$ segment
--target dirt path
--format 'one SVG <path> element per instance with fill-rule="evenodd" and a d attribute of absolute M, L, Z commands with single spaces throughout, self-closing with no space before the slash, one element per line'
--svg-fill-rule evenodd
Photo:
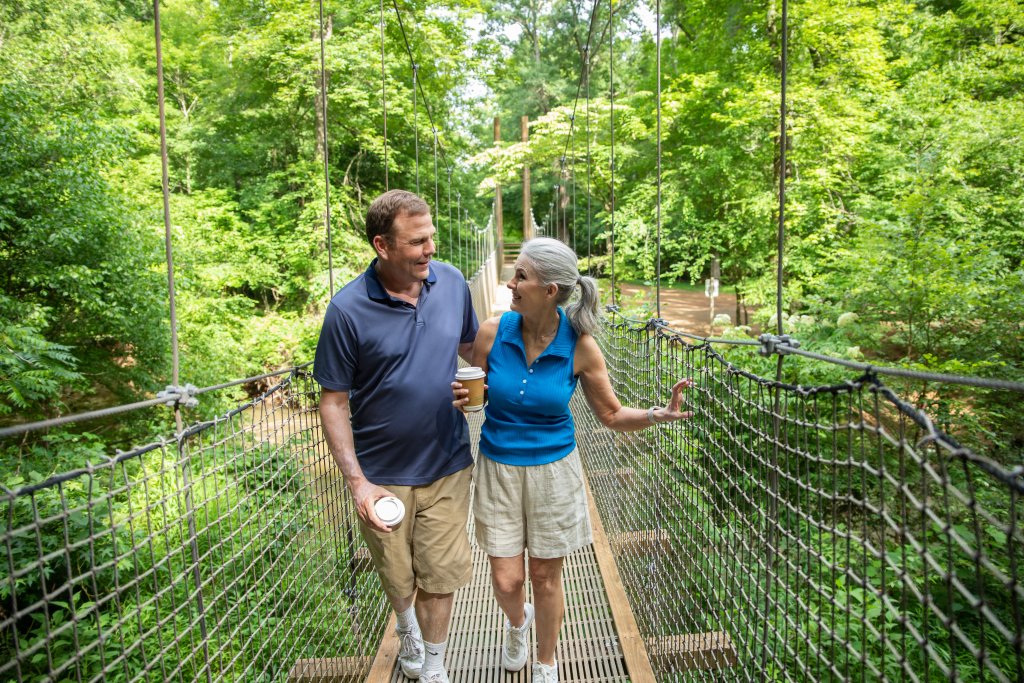
<path fill-rule="evenodd" d="M 710 336 L 710 299 L 700 292 L 671 289 L 663 289 L 661 293 L 661 317 L 665 319 L 671 328 L 703 336 Z M 644 293 L 653 308 L 656 295 L 653 288 L 641 285 L 620 284 L 623 300 L 628 302 Z M 736 295 L 731 293 L 724 293 L 715 298 L 715 313 L 729 315 L 730 319 L 735 319 Z"/>

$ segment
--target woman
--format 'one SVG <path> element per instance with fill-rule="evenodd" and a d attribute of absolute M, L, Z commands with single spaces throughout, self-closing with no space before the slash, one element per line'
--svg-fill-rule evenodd
<path fill-rule="evenodd" d="M 623 407 L 614 394 L 602 354 L 592 334 L 599 324 L 596 281 L 579 275 L 575 252 L 556 239 L 536 238 L 524 244 L 508 287 L 512 292 L 511 312 L 482 323 L 474 345 L 473 360 L 486 371 L 489 392 L 476 467 L 474 508 L 477 542 L 489 557 L 495 596 L 506 617 L 502 664 L 507 671 L 520 671 L 527 661 L 527 635 L 534 618 L 537 623 L 537 660 L 533 666 L 533 681 L 546 683 L 558 681 L 555 648 L 565 609 L 561 576 L 564 557 L 593 541 L 569 401 L 579 381 L 590 406 L 603 425 L 616 431 L 632 431 L 693 416 L 680 410 L 682 390 L 693 385 L 688 378 L 674 384 L 668 407 L 643 410 Z M 536 605 L 525 603 L 524 549 L 529 549 L 529 573 Z M 453 382 L 454 404 L 461 409 L 467 402 L 468 390 Z M 562 309 L 579 287 L 579 298 Z"/>

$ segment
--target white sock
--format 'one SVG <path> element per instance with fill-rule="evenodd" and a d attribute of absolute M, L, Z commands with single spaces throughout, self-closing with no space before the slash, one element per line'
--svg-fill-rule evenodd
<path fill-rule="evenodd" d="M 397 628 L 404 632 L 413 632 L 418 634 L 420 632 L 414 606 L 410 606 L 408 609 L 402 612 L 396 612 Z"/>
<path fill-rule="evenodd" d="M 436 644 L 424 641 L 425 657 L 423 668 L 423 674 L 425 675 L 431 672 L 441 672 L 445 670 L 443 665 L 446 646 L 446 640 Z"/>

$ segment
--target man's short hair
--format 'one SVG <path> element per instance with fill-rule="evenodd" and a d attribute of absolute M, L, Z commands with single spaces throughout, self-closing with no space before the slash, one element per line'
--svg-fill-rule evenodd
<path fill-rule="evenodd" d="M 431 213 L 430 208 L 426 201 L 414 193 L 397 189 L 386 192 L 375 199 L 368 209 L 366 221 L 366 232 L 367 238 L 371 245 L 378 234 L 382 236 L 392 245 L 394 240 L 393 228 L 395 219 L 404 213 L 414 217 Z"/>

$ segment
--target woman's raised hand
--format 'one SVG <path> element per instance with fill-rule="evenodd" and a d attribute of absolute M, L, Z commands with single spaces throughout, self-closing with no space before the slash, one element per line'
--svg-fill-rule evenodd
<path fill-rule="evenodd" d="M 671 389 L 671 397 L 669 403 L 665 408 L 654 411 L 654 419 L 656 423 L 672 422 L 690 418 L 694 415 L 694 411 L 681 411 L 682 403 L 682 392 L 695 386 L 695 382 L 690 378 L 685 378 L 676 382 Z"/>

